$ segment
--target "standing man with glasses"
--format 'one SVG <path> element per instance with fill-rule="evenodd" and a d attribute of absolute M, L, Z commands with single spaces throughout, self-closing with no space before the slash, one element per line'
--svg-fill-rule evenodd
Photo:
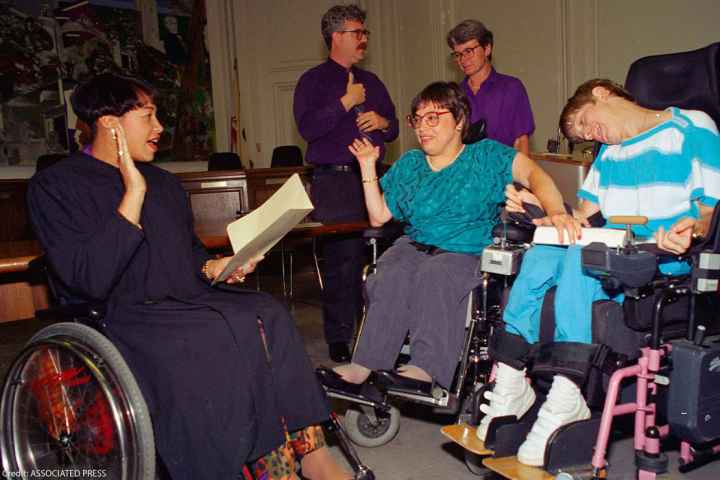
<path fill-rule="evenodd" d="M 498 73 L 492 66 L 493 34 L 480 21 L 469 19 L 461 22 L 448 33 L 447 42 L 452 51 L 451 55 L 465 75 L 462 86 L 470 101 L 471 107 L 471 124 L 481 119 L 485 120 L 487 137 L 512 147 L 527 155 L 529 151 L 529 137 L 535 130 L 533 115 L 527 93 L 521 81 L 514 77 Z"/>
<path fill-rule="evenodd" d="M 330 8 L 321 19 L 321 31 L 329 52 L 329 60 L 303 73 L 297 85 L 294 98 L 294 114 L 300 134 L 308 143 L 306 158 L 314 167 L 311 193 L 315 219 L 324 223 L 357 221 L 367 219 L 362 183 L 356 161 L 347 147 L 358 137 L 364 138 L 380 148 L 380 159 L 384 156 L 385 144 L 396 139 L 399 131 L 394 105 L 386 88 L 376 75 L 355 65 L 364 59 L 370 33 L 364 26 L 366 13 L 356 5 L 341 5 Z M 322 248 L 325 261 L 323 301 L 324 330 L 331 360 L 344 363 L 350 359 L 349 346 L 361 308 L 361 273 L 364 261 L 365 247 L 361 238 L 353 237 L 326 239 Z"/>

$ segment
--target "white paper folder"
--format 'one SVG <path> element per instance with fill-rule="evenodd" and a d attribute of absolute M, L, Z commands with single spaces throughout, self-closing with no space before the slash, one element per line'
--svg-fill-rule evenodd
<path fill-rule="evenodd" d="M 252 259 L 266 253 L 314 209 L 298 173 L 291 176 L 274 194 L 259 207 L 241 218 L 227 225 L 227 231 L 234 254 L 232 259 L 222 273 L 214 279 L 213 283 L 225 281 L 232 272 Z"/>

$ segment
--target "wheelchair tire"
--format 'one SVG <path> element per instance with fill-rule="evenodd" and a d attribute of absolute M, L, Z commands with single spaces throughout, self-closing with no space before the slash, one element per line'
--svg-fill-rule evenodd
<path fill-rule="evenodd" d="M 120 480 L 155 480 L 155 453 L 153 429 L 146 404 L 132 373 L 116 348 L 107 338 L 93 328 L 77 323 L 58 323 L 41 330 L 31 339 L 10 368 L 0 396 L 1 448 L 3 476 L 14 477 L 18 472 L 55 477 L 108 478 Z"/>
<path fill-rule="evenodd" d="M 400 411 L 395 407 L 390 407 L 390 411 L 386 413 L 380 412 L 376 413 L 378 421 L 374 423 L 366 413 L 351 408 L 346 411 L 343 421 L 343 424 L 347 434 L 351 441 L 359 446 L 372 448 L 384 445 L 391 441 L 398 433 L 400 426 Z"/>

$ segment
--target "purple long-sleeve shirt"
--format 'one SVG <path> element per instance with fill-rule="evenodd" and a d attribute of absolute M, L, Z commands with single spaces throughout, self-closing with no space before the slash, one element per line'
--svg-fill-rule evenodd
<path fill-rule="evenodd" d="M 348 70 L 329 58 L 327 61 L 305 72 L 299 80 L 294 93 L 294 115 L 300 135 L 308 142 L 306 161 L 312 164 L 355 164 L 356 160 L 347 148 L 353 140 L 368 135 L 374 145 L 380 146 L 382 160 L 385 150 L 385 143 L 397 139 L 399 128 L 394 105 L 386 88 L 376 75 L 368 71 L 355 67 L 351 67 L 355 83 L 361 83 L 365 86 L 366 99 L 360 108 L 356 107 L 346 112 L 340 100 L 345 95 L 348 79 Z M 388 120 L 389 126 L 385 132 L 378 130 L 362 135 L 356 124 L 356 118 L 361 111 L 374 111 Z"/>
<path fill-rule="evenodd" d="M 493 68 L 489 76 L 481 85 L 477 93 L 473 94 L 466 77 L 462 83 L 471 105 L 471 122 L 475 122 L 480 119 L 485 119 L 487 137 L 512 147 L 516 138 L 526 134 L 530 136 L 535 130 L 535 125 L 529 99 L 524 86 L 520 80 L 514 77 L 498 73 Z"/>

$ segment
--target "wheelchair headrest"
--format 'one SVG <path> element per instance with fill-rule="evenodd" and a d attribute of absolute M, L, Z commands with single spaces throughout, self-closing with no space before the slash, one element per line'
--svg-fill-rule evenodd
<path fill-rule="evenodd" d="M 672 106 L 703 111 L 712 117 L 716 124 L 720 124 L 720 42 L 696 50 L 669 54 L 648 56 L 637 60 L 630 66 L 625 84 L 626 89 L 635 96 L 637 103 L 647 108 L 662 109 Z"/>
<path fill-rule="evenodd" d="M 480 119 L 470 125 L 466 134 L 463 140 L 463 143 L 470 144 L 478 142 L 486 138 L 486 123 L 484 119 Z"/>

